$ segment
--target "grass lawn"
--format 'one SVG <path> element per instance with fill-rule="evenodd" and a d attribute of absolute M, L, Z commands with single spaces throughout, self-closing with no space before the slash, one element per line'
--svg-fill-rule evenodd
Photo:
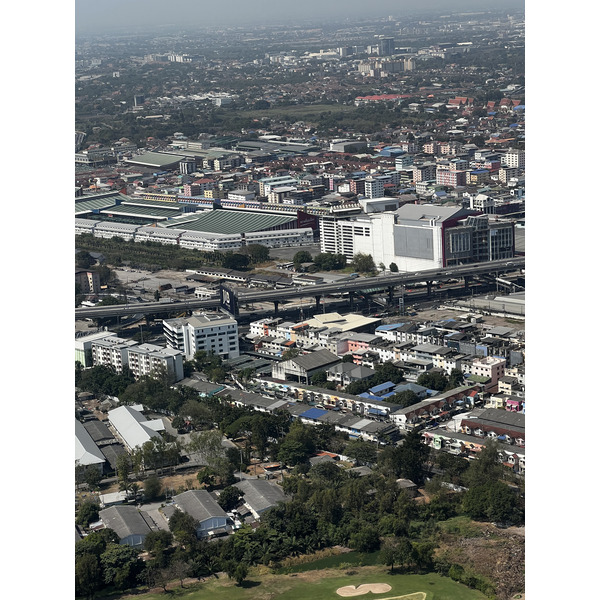
<path fill-rule="evenodd" d="M 200 600 L 206 598 L 217 600 L 269 600 L 277 598 L 283 600 L 341 600 L 341 596 L 335 594 L 338 588 L 349 585 L 357 586 L 369 583 L 387 583 L 392 587 L 389 592 L 378 594 L 369 593 L 364 596 L 365 600 L 380 598 L 381 600 L 421 592 L 426 592 L 425 600 L 486 600 L 481 592 L 470 589 L 449 579 L 436 574 L 418 575 L 389 574 L 389 569 L 385 567 L 351 567 L 347 570 L 331 569 L 287 575 L 269 575 L 255 576 L 251 575 L 241 588 L 225 576 L 188 589 L 177 588 L 168 593 L 136 595 L 136 600 L 163 600 L 167 597 L 184 600 Z"/>

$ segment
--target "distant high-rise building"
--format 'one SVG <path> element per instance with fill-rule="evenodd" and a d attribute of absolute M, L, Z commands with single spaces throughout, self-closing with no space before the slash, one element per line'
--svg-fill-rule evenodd
<path fill-rule="evenodd" d="M 389 37 L 385 37 L 380 39 L 379 46 L 379 56 L 389 56 L 393 54 L 395 47 L 394 38 Z"/>
<path fill-rule="evenodd" d="M 145 100 L 145 99 L 144 95 L 134 95 L 134 106 L 140 106 L 144 104 Z"/>

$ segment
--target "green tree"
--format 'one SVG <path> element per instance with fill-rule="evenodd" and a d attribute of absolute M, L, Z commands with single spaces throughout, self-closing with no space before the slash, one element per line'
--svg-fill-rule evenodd
<path fill-rule="evenodd" d="M 144 543 L 144 549 L 149 552 L 154 553 L 160 549 L 165 550 L 171 546 L 173 542 L 173 535 L 170 531 L 160 530 L 155 531 L 150 531 L 146 536 Z"/>
<path fill-rule="evenodd" d="M 225 458 L 225 452 L 222 444 L 223 434 L 218 430 L 208 430 L 210 431 L 193 432 L 190 436 L 187 446 L 187 451 L 201 460 L 210 467 L 214 468 L 220 459 Z"/>
<path fill-rule="evenodd" d="M 499 460 L 499 448 L 497 440 L 485 439 L 484 445 L 478 454 L 476 460 L 472 461 L 463 476 L 466 482 L 468 487 L 476 487 L 499 480 L 503 474 L 503 467 Z"/>
<path fill-rule="evenodd" d="M 76 253 L 75 257 L 75 261 L 76 267 L 83 269 L 88 269 L 96 262 L 94 258 L 87 251 L 81 251 Z"/>
<path fill-rule="evenodd" d="M 359 439 L 351 440 L 346 446 L 344 452 L 347 456 L 356 460 L 357 465 L 372 464 L 376 462 L 377 456 L 377 450 L 375 444 Z"/>
<path fill-rule="evenodd" d="M 415 404 L 419 402 L 419 397 L 411 390 L 405 390 L 395 394 L 389 398 L 388 397 L 388 401 L 399 405 L 404 408 Z"/>
<path fill-rule="evenodd" d="M 131 483 L 129 479 L 129 475 L 131 471 L 131 463 L 129 455 L 125 453 L 118 455 L 117 459 L 116 470 L 119 483 L 119 489 L 122 491 L 129 492 L 130 490 Z"/>
<path fill-rule="evenodd" d="M 375 528 L 372 527 L 365 524 L 359 531 L 351 535 L 348 543 L 349 547 L 359 552 L 374 552 L 379 548 L 380 544 L 379 536 Z"/>
<path fill-rule="evenodd" d="M 400 272 L 399 271 L 398 265 L 395 262 L 391 262 L 389 266 L 389 270 L 394 273 Z"/>
<path fill-rule="evenodd" d="M 115 531 L 109 528 L 98 531 L 94 531 L 90 533 L 82 539 L 76 542 L 75 549 L 76 556 L 80 556 L 84 554 L 93 554 L 99 557 L 105 551 L 108 544 L 111 543 L 119 543 L 119 538 Z"/>
<path fill-rule="evenodd" d="M 251 262 L 254 264 L 262 263 L 268 261 L 270 257 L 269 254 L 269 248 L 263 245 L 259 244 L 250 244 L 244 248 L 244 251 L 248 256 Z"/>
<path fill-rule="evenodd" d="M 397 540 L 393 538 L 386 538 L 382 544 L 380 553 L 379 558 L 381 562 L 385 565 L 390 567 L 390 572 L 393 572 L 394 568 L 394 564 L 397 563 Z"/>
<path fill-rule="evenodd" d="M 431 372 L 427 372 L 423 373 L 419 376 L 417 380 L 417 384 L 432 390 L 441 391 L 445 390 L 448 384 L 448 380 L 446 376 L 442 373 L 438 371 Z"/>
<path fill-rule="evenodd" d="M 405 537 L 400 537 L 398 541 L 396 549 L 396 557 L 398 564 L 402 567 L 406 568 L 412 564 L 414 560 L 413 555 L 413 547 L 409 539 Z"/>
<path fill-rule="evenodd" d="M 361 253 L 359 252 L 353 256 L 352 266 L 356 271 L 366 273 L 371 273 L 376 271 L 377 269 L 372 256 L 367 254 Z"/>
<path fill-rule="evenodd" d="M 86 469 L 84 478 L 90 489 L 98 489 L 100 483 L 103 478 L 103 474 L 102 471 L 92 467 Z"/>
<path fill-rule="evenodd" d="M 103 570 L 105 583 L 114 586 L 120 590 L 124 590 L 134 585 L 138 574 L 142 571 L 143 563 L 139 558 L 138 551 L 129 545 L 109 543 L 100 557 L 100 562 Z"/>
<path fill-rule="evenodd" d="M 243 254 L 235 253 L 229 251 L 224 254 L 223 258 L 222 263 L 223 268 L 239 270 L 237 269 L 244 269 L 248 267 L 250 260 L 248 256 Z"/>
<path fill-rule="evenodd" d="M 448 381 L 447 387 L 445 391 L 449 391 L 450 390 L 464 385 L 464 373 L 459 369 L 453 369 L 450 374 Z"/>
<path fill-rule="evenodd" d="M 169 530 L 172 532 L 175 539 L 186 547 L 192 547 L 196 544 L 197 538 L 197 523 L 192 516 L 177 509 L 176 509 L 169 519 Z"/>
<path fill-rule="evenodd" d="M 238 586 L 240 586 L 245 579 L 247 578 L 248 574 L 248 567 L 245 563 L 241 562 L 236 565 L 233 576 Z"/>
<path fill-rule="evenodd" d="M 293 258 L 294 267 L 297 268 L 304 263 L 308 263 L 313 261 L 312 255 L 306 250 L 301 250 L 296 253 Z"/>
<path fill-rule="evenodd" d="M 242 494 L 238 488 L 234 486 L 229 486 L 224 488 L 218 497 L 217 502 L 225 511 L 229 511 L 237 507 L 239 502 L 242 497 Z"/>
<path fill-rule="evenodd" d="M 323 370 L 319 371 L 318 371 L 312 375 L 310 379 L 311 385 L 318 386 L 322 384 L 327 383 L 327 373 Z"/>
<path fill-rule="evenodd" d="M 77 596 L 84 597 L 91 600 L 95 597 L 96 592 L 100 590 L 102 586 L 102 572 L 98 557 L 94 554 L 86 553 L 76 557 L 75 566 L 75 591 Z"/>
<path fill-rule="evenodd" d="M 87 528 L 91 522 L 97 521 L 99 517 L 100 505 L 96 501 L 90 500 L 91 501 L 86 501 L 81 504 L 77 513 L 76 523 L 83 527 Z"/>
<path fill-rule="evenodd" d="M 162 484 L 160 480 L 156 475 L 152 475 L 144 481 L 144 497 L 145 501 L 152 501 L 158 499 L 162 494 Z"/>

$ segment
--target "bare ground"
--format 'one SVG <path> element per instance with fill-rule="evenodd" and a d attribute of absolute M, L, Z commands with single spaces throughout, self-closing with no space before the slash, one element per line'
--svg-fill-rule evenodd
<path fill-rule="evenodd" d="M 494 525 L 473 523 L 473 526 L 479 530 L 476 535 L 469 537 L 459 537 L 447 535 L 441 544 L 437 554 L 449 561 L 470 569 L 494 582 L 496 586 L 498 600 L 509 600 L 519 593 L 524 600 L 525 578 L 525 549 L 524 528 L 512 527 L 504 530 L 495 528 Z"/>

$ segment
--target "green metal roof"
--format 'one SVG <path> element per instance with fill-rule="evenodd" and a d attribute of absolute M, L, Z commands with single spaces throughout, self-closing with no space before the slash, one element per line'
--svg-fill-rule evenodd
<path fill-rule="evenodd" d="M 292 222 L 298 217 L 294 216 L 265 214 L 224 210 L 206 211 L 199 216 L 188 219 L 183 219 L 172 222 L 167 226 L 194 231 L 227 234 L 235 234 L 253 232 L 265 230 Z"/>
<path fill-rule="evenodd" d="M 91 212 L 94 210 L 99 210 L 115 206 L 117 198 L 115 195 L 111 197 L 95 198 L 75 203 L 75 215 L 83 214 Z"/>
<path fill-rule="evenodd" d="M 111 206 L 101 210 L 100 216 L 104 213 L 109 213 L 117 215 L 130 215 L 154 218 L 170 218 L 178 214 L 176 211 L 162 207 L 153 207 L 122 204 L 118 206 Z"/>
<path fill-rule="evenodd" d="M 167 167 L 176 164 L 185 158 L 185 154 L 171 154 L 152 152 L 148 152 L 125 160 L 125 163 L 142 165 L 152 167 Z"/>

